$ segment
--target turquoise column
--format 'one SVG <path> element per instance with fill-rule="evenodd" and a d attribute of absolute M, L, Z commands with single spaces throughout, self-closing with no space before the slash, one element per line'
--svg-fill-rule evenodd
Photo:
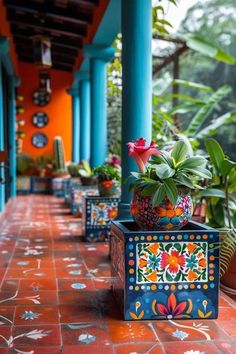
<path fill-rule="evenodd" d="M 4 126 L 3 107 L 3 96 L 2 77 L 2 64 L 1 51 L 0 54 L 0 150 L 4 150 Z M 3 211 L 5 203 L 5 185 L 0 183 L 0 212 Z M 0 163 L 0 175 L 1 179 L 4 179 L 4 168 L 3 170 L 4 163 Z M 0 42 L 0 46 L 1 48 L 1 44 Z"/>
<path fill-rule="evenodd" d="M 14 198 L 15 196 L 16 198 L 16 119 L 15 114 L 16 116 L 15 105 L 15 80 L 14 76 L 9 76 L 10 95 L 9 98 L 9 140 L 10 144 L 9 157 L 10 179 L 10 196 Z"/>
<path fill-rule="evenodd" d="M 85 45 L 84 52 L 85 56 L 90 57 L 90 66 L 91 88 L 91 143 L 90 160 L 90 164 L 92 168 L 103 164 L 107 155 L 107 97 L 106 92 L 107 88 L 106 86 L 107 82 L 106 73 L 107 62 L 111 60 L 114 57 L 115 49 L 112 47 L 100 45 Z"/>
<path fill-rule="evenodd" d="M 4 125 L 3 96 L 3 90 L 2 71 L 2 66 L 4 65 L 8 74 L 12 74 L 13 72 L 12 67 L 8 53 L 9 53 L 9 42 L 6 37 L 2 36 L 1 38 L 0 36 L 0 150 L 4 150 L 5 148 L 4 135 Z M 0 184 L 0 210 L 1 212 L 4 208 L 5 202 L 5 186 L 2 184 Z M 0 177 L 4 179 L 4 163 L 1 164 L 0 173 Z"/>
<path fill-rule="evenodd" d="M 91 145 L 90 143 L 91 139 L 90 135 L 91 119 L 91 102 L 90 97 L 91 87 L 90 83 L 89 72 L 81 72 L 76 72 L 76 77 L 79 81 L 80 103 L 80 156 L 81 160 L 90 161 L 90 153 Z"/>
<path fill-rule="evenodd" d="M 127 142 L 133 141 L 141 137 L 146 138 L 148 143 L 150 142 L 152 133 L 152 54 L 151 50 L 152 34 L 152 0 L 122 0 L 122 77 L 123 81 L 122 98 L 122 189 L 121 202 L 119 208 L 119 217 L 129 217 L 129 206 L 131 198 L 131 194 L 128 190 L 129 183 L 125 182 L 131 171 L 137 171 L 137 167 L 133 159 L 128 156 Z"/>
<path fill-rule="evenodd" d="M 67 92 L 71 95 L 72 99 L 72 161 L 76 163 L 80 163 L 80 99 L 78 89 L 69 89 Z"/>

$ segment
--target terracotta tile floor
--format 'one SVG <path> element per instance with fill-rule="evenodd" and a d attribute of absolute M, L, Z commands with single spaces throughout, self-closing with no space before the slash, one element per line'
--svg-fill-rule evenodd
<path fill-rule="evenodd" d="M 197 354 L 236 353 L 236 302 L 221 293 L 220 304 L 220 315 L 218 320 L 188 321 L 164 321 L 124 322 L 110 290 L 111 283 L 108 253 L 109 249 L 108 244 L 97 244 L 85 243 L 81 241 L 79 220 L 72 217 L 64 206 L 61 199 L 45 196 L 22 196 L 9 203 L 7 208 L 0 218 L 0 354 L 6 353 L 51 354 L 61 353 L 70 354 L 127 354 L 137 354 L 141 353 L 154 354 Z"/>

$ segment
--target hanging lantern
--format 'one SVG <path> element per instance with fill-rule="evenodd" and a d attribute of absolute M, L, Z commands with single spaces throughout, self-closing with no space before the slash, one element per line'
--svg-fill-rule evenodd
<path fill-rule="evenodd" d="M 40 91 L 42 91 L 46 92 L 51 93 L 51 78 L 49 72 L 44 71 L 40 71 L 39 76 L 40 83 L 39 87 Z"/>
<path fill-rule="evenodd" d="M 51 53 L 51 43 L 49 37 L 48 37 L 41 35 L 37 35 L 32 37 L 33 41 L 33 45 L 34 61 L 35 65 L 40 69 L 46 69 L 51 67 L 52 66 Z"/>

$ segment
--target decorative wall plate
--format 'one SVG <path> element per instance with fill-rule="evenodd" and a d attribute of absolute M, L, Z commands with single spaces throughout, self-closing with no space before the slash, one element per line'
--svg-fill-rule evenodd
<path fill-rule="evenodd" d="M 37 132 L 39 133 L 35 133 L 32 138 L 32 142 L 33 146 L 37 147 L 38 148 L 42 148 L 46 146 L 48 142 L 48 138 L 45 134 L 40 132 L 41 133 Z"/>
<path fill-rule="evenodd" d="M 40 90 L 36 90 L 33 94 L 33 101 L 35 105 L 40 106 L 44 106 L 48 104 L 50 100 L 51 96 L 49 92 Z"/>
<path fill-rule="evenodd" d="M 48 123 L 49 119 L 46 113 L 42 112 L 37 112 L 33 115 L 32 120 L 33 125 L 39 128 L 41 128 L 45 127 Z"/>

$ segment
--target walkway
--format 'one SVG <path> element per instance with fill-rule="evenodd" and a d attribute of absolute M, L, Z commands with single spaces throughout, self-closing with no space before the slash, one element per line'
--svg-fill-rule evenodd
<path fill-rule="evenodd" d="M 192 321 L 193 320 L 171 322 L 165 321 L 123 322 L 110 290 L 110 272 L 108 256 L 108 244 L 100 244 L 82 243 L 79 234 L 79 226 L 64 207 L 61 199 L 44 196 L 23 196 L 10 203 L 0 222 L 0 279 L 3 279 L 0 292 L 0 354 L 10 353 L 47 354 L 63 353 L 68 354 L 125 354 L 130 353 L 169 354 L 197 354 L 236 353 L 236 302 L 221 294 L 220 305 L 220 316 L 218 320 Z"/>

